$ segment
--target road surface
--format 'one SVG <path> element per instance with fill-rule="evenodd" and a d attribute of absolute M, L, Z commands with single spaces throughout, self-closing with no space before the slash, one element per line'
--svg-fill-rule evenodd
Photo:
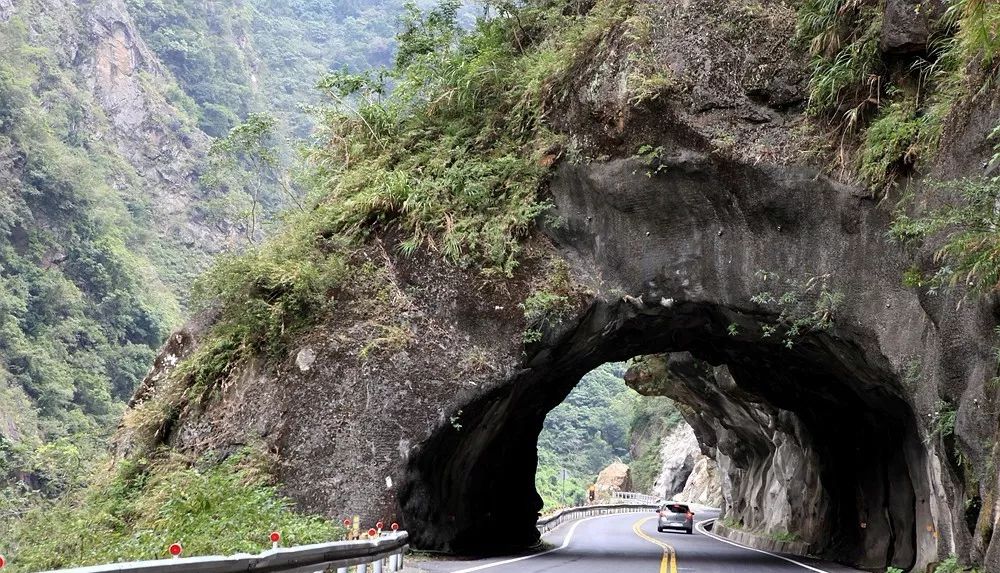
<path fill-rule="evenodd" d="M 596 517 L 563 524 L 544 537 L 550 550 L 520 556 L 472 561 L 416 558 L 409 563 L 406 571 L 429 573 L 703 573 L 844 573 L 857 573 L 852 569 L 837 565 L 793 557 L 794 563 L 776 556 L 728 544 L 698 531 L 691 535 L 680 532 L 657 533 L 655 512 Z M 699 515 L 696 519 L 707 518 L 712 515 Z"/>

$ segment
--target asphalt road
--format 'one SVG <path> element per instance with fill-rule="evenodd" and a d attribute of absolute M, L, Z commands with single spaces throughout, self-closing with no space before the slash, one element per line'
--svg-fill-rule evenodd
<path fill-rule="evenodd" d="M 431 573 L 631 573 L 821 573 L 856 573 L 852 568 L 800 558 L 792 558 L 796 563 L 771 555 L 732 545 L 697 531 L 691 535 L 680 532 L 657 533 L 655 513 L 645 514 L 625 514 L 584 519 L 562 525 L 545 537 L 551 549 L 537 553 L 513 557 L 472 561 L 463 561 L 417 558 L 408 564 L 407 571 Z M 701 514 L 695 520 L 706 519 L 713 515 Z"/>

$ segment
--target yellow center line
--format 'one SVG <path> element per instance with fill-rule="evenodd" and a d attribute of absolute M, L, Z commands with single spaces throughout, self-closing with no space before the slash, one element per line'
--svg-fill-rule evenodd
<path fill-rule="evenodd" d="M 671 545 L 654 538 L 641 530 L 642 525 L 654 518 L 648 517 L 637 521 L 633 526 L 633 532 L 639 537 L 654 544 L 663 549 L 663 555 L 660 566 L 659 573 L 677 573 L 677 566 L 676 551 Z"/>

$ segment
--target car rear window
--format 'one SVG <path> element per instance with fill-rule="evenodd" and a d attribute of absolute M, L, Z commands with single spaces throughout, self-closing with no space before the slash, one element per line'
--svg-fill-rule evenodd
<path fill-rule="evenodd" d="M 669 511 L 676 514 L 685 513 L 689 513 L 689 507 L 685 505 L 677 504 L 671 504 L 663 507 L 662 511 L 663 510 Z"/>

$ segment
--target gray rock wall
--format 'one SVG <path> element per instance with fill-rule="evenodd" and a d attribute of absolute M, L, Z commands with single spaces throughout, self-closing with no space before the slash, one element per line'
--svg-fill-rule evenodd
<path fill-rule="evenodd" d="M 697 439 L 692 429 L 686 424 L 680 424 L 661 439 L 660 450 L 661 469 L 654 483 L 652 494 L 656 495 L 664 499 L 671 499 L 683 491 L 694 469 L 696 458 L 701 454 Z"/>

